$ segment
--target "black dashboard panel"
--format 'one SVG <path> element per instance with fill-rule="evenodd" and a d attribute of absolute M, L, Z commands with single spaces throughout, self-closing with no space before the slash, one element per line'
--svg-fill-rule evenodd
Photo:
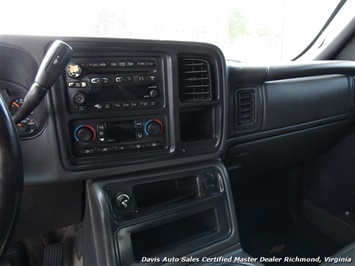
<path fill-rule="evenodd" d="M 223 152 L 226 133 L 226 83 L 225 60 L 220 50 L 212 45 L 199 43 L 134 40 L 57 37 L 10 36 L 2 35 L 2 43 L 16 45 L 40 62 L 51 43 L 58 38 L 71 45 L 74 50 L 74 56 L 62 78 L 55 84 L 47 97 L 47 119 L 44 129 L 38 137 L 21 142 L 25 161 L 25 183 L 31 184 L 94 178 L 104 176 L 185 163 L 190 163 L 216 158 Z M 81 68 L 81 76 L 75 71 L 78 64 Z M 24 86 L 29 87 L 31 82 L 29 80 Z"/>
<path fill-rule="evenodd" d="M 320 61 L 308 63 L 294 63 L 266 66 L 254 66 L 232 62 L 228 62 L 228 78 L 230 101 L 228 123 L 228 139 L 224 159 L 229 168 L 248 173 L 256 173 L 266 171 L 306 160 L 330 147 L 348 130 L 354 120 L 354 84 L 355 66 L 354 62 L 338 61 Z M 311 140 L 316 138 L 317 142 Z"/>

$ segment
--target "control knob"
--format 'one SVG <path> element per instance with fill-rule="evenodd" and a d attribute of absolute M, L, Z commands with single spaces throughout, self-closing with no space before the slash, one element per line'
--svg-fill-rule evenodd
<path fill-rule="evenodd" d="M 88 125 L 80 125 L 75 129 L 74 134 L 74 136 L 75 140 L 79 142 L 88 143 L 96 139 L 96 132 L 94 128 L 92 126 Z"/>
<path fill-rule="evenodd" d="M 81 66 L 75 63 L 72 63 L 68 65 L 67 70 L 68 75 L 72 78 L 76 78 L 80 77 L 81 73 L 82 75 L 82 70 Z"/>
<path fill-rule="evenodd" d="M 116 205 L 121 209 L 125 209 L 129 207 L 130 203 L 130 197 L 126 194 L 118 194 L 116 197 Z"/>
<path fill-rule="evenodd" d="M 163 125 L 161 121 L 157 119 L 150 119 L 145 123 L 144 128 L 145 134 L 148 136 L 156 136 L 162 134 L 163 130 Z"/>
<path fill-rule="evenodd" d="M 150 91 L 149 94 L 151 98 L 156 98 L 158 95 L 158 91 L 155 89 L 154 89 Z"/>
<path fill-rule="evenodd" d="M 81 92 L 77 92 L 72 96 L 74 97 L 72 97 L 74 104 L 79 105 L 80 105 L 80 106 L 85 104 L 86 100 L 86 96 L 85 93 Z"/>

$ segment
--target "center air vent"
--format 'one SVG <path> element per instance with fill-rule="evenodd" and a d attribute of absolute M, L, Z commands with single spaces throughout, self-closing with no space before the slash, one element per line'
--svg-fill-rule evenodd
<path fill-rule="evenodd" d="M 179 75 L 180 97 L 181 101 L 191 101 L 195 102 L 202 101 L 211 101 L 212 99 L 211 83 L 210 68 L 209 64 L 206 60 L 198 58 L 190 57 L 179 57 Z"/>

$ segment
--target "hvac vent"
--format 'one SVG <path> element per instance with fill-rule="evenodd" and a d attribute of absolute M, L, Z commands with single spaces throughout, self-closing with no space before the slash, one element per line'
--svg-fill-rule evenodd
<path fill-rule="evenodd" d="M 248 129 L 247 125 L 254 123 L 255 119 L 255 99 L 254 92 L 252 91 L 241 91 L 237 93 L 238 111 L 238 124 L 240 129 Z"/>
<path fill-rule="evenodd" d="M 211 85 L 210 68 L 209 64 L 206 60 L 197 58 L 189 57 L 180 57 L 179 60 L 179 67 L 180 97 L 181 101 L 211 101 L 212 99 Z"/>

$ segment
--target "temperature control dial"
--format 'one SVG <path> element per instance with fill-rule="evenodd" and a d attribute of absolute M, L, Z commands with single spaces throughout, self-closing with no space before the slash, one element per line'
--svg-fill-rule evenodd
<path fill-rule="evenodd" d="M 156 119 L 150 119 L 145 123 L 144 128 L 145 134 L 148 136 L 156 136 L 162 134 L 163 130 L 163 124 L 160 120 Z"/>
<path fill-rule="evenodd" d="M 90 142 L 95 140 L 96 138 L 96 132 L 94 128 L 92 126 L 88 125 L 84 124 L 86 125 L 79 125 L 74 131 L 74 137 L 77 142 L 89 143 Z"/>

